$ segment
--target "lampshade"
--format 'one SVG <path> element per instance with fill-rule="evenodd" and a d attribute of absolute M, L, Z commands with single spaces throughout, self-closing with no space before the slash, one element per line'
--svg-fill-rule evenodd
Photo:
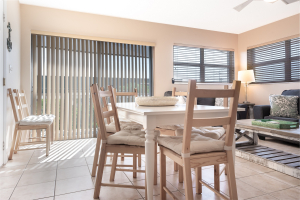
<path fill-rule="evenodd" d="M 239 80 L 244 83 L 255 82 L 254 74 L 253 70 L 242 70 L 244 71 L 239 71 L 238 74 L 238 80 Z"/>

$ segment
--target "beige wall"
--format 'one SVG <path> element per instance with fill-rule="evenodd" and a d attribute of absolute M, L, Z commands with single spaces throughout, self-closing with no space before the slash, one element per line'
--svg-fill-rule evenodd
<path fill-rule="evenodd" d="M 247 69 L 247 47 L 258 45 L 295 35 L 300 33 L 300 15 L 298 14 L 270 24 L 254 29 L 238 35 L 238 53 L 239 61 L 237 64 L 239 70 L 243 70 Z M 249 86 L 248 91 L 248 101 L 253 102 L 259 105 L 269 104 L 268 98 L 270 94 L 281 94 L 282 90 L 295 89 L 300 89 L 300 82 L 295 82 L 293 83 L 278 83 L 258 84 L 254 84 Z M 243 89 L 240 98 L 242 102 L 245 94 Z"/>
<path fill-rule="evenodd" d="M 31 30 L 45 31 L 61 33 L 109 38 L 134 41 L 139 41 L 155 43 L 154 84 L 155 95 L 162 95 L 165 91 L 169 90 L 173 87 L 171 80 L 173 77 L 173 44 L 177 43 L 199 45 L 224 48 L 229 48 L 237 50 L 237 44 L 238 36 L 234 34 L 188 28 L 154 23 L 125 19 L 69 11 L 25 5 L 21 5 L 22 34 L 21 38 L 22 44 L 22 53 L 21 57 L 22 71 L 21 83 L 23 90 L 24 88 L 29 96 L 30 88 L 30 38 Z M 178 89 L 186 90 L 186 85 L 177 85 Z"/>
<path fill-rule="evenodd" d="M 4 89 L 12 88 L 15 89 L 20 89 L 20 76 L 21 78 L 20 71 L 21 67 L 20 66 L 21 60 L 20 62 L 21 54 L 21 28 L 20 9 L 20 5 L 18 0 L 7 0 L 6 3 L 7 7 L 6 14 L 6 25 L 9 21 L 11 23 L 12 33 L 11 31 L 12 49 L 10 53 L 5 47 L 5 55 L 6 61 L 5 66 L 6 82 L 6 86 Z M 6 154 L 8 154 L 10 147 L 13 133 L 14 125 L 15 120 L 13 116 L 12 109 L 9 97 L 7 92 L 6 99 L 6 104 L 4 108 L 5 110 L 5 122 L 6 126 L 5 126 Z M 7 38 L 7 29 L 5 29 L 5 38 Z M 12 72 L 9 71 L 9 64 L 12 68 Z M 8 156 L 3 156 L 5 160 Z M 6 48 L 6 42 L 5 45 Z"/>

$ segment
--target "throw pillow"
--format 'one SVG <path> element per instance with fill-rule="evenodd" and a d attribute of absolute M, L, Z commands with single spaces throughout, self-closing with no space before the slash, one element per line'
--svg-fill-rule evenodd
<path fill-rule="evenodd" d="M 270 116 L 279 117 L 297 118 L 298 113 L 297 102 L 299 97 L 298 96 L 294 96 L 276 95 L 270 95 L 269 98 L 271 108 L 271 112 Z"/>
<path fill-rule="evenodd" d="M 215 101 L 215 106 L 224 106 L 224 98 L 216 98 Z M 228 107 L 230 104 L 230 98 L 228 98 Z"/>

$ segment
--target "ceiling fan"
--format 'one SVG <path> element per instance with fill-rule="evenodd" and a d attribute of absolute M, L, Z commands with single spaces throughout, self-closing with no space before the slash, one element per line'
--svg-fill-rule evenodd
<path fill-rule="evenodd" d="M 273 3 L 279 0 L 248 0 L 243 3 L 233 8 L 235 9 L 235 10 L 239 12 L 251 3 L 251 2 L 256 1 L 264 1 L 269 3 Z M 298 1 L 300 0 L 281 0 L 286 4 L 290 4 Z"/>

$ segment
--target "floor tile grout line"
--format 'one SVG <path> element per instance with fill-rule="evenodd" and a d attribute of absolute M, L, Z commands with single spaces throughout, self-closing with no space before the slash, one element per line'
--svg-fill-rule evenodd
<path fill-rule="evenodd" d="M 267 172 L 263 174 L 265 174 L 265 175 L 273 179 L 285 184 L 290 185 L 293 187 L 295 185 L 291 185 L 290 183 L 287 183 L 278 178 L 278 179 L 273 177 L 267 173 L 271 173 L 272 172 Z M 292 178 L 298 179 L 300 183 L 300 179 L 299 179 L 295 177 L 293 177 L 289 175 L 279 172 L 279 173 L 283 174 Z"/>
<path fill-rule="evenodd" d="M 90 190 L 94 190 L 92 187 L 91 189 L 77 190 L 79 191 L 70 192 L 62 194 L 56 195 L 55 194 L 54 198 L 60 196 L 71 194 L 81 192 Z"/>
<path fill-rule="evenodd" d="M 270 195 L 272 193 L 285 190 L 292 188 L 294 187 L 289 187 L 281 190 L 277 190 L 272 192 L 267 192 L 263 191 L 256 187 L 249 184 L 244 181 L 240 180 L 241 181 L 246 184 L 264 193 Z"/>
<path fill-rule="evenodd" d="M 23 169 L 22 173 L 20 177 L 13 190 L 9 198 L 10 200 L 12 196 L 15 191 L 16 188 L 23 175 L 25 170 L 24 170 L 25 169 L 27 168 L 28 164 L 31 159 L 33 155 L 34 151 L 33 151 L 31 156 L 27 163 L 25 168 Z"/>
<path fill-rule="evenodd" d="M 54 188 L 54 200 L 55 198 L 56 184 L 57 180 L 58 166 L 58 161 L 57 163 L 56 170 L 56 174 Z"/>

